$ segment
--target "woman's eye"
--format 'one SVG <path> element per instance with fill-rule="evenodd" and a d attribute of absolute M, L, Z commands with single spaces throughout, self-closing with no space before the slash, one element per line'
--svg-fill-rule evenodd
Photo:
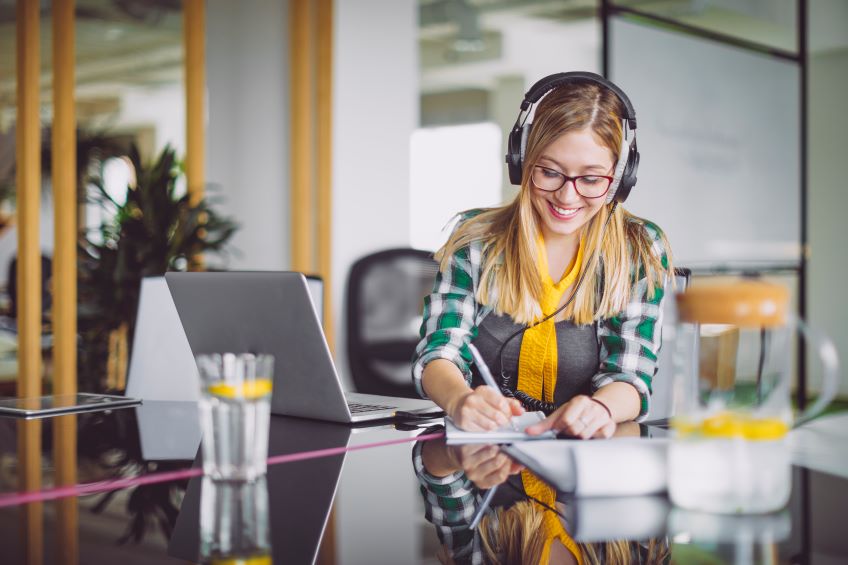
<path fill-rule="evenodd" d="M 602 177 L 594 176 L 584 176 L 580 178 L 584 181 L 582 182 L 589 185 L 597 184 L 601 182 L 602 181 Z"/>
<path fill-rule="evenodd" d="M 550 178 L 556 178 L 560 176 L 560 174 L 555 171 L 548 169 L 542 168 L 543 173 L 545 177 Z"/>

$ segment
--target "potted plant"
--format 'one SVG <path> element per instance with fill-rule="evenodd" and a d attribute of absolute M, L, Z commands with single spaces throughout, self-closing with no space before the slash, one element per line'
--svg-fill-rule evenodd
<path fill-rule="evenodd" d="M 85 234 L 80 243 L 79 264 L 79 329 L 82 341 L 80 355 L 80 389 L 87 390 L 124 389 L 128 352 L 133 333 L 142 277 L 164 275 L 167 270 L 184 270 L 193 258 L 205 253 L 222 253 L 238 226 L 235 222 L 216 213 L 206 198 L 192 205 L 188 194 L 177 195 L 177 181 L 182 172 L 173 148 L 167 146 L 151 165 L 142 164 L 137 148 L 133 146 L 127 155 L 135 172 L 135 183 L 128 183 L 124 202 L 118 201 L 107 192 L 101 174 L 93 175 L 89 180 L 88 198 L 104 208 L 114 212 L 113 219 L 102 223 L 97 229 Z"/>

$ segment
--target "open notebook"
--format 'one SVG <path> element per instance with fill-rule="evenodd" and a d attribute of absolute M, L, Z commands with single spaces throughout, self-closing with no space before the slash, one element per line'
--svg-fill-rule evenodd
<path fill-rule="evenodd" d="M 447 444 L 451 445 L 456 444 L 479 443 L 501 444 L 529 440 L 555 439 L 555 433 L 550 431 L 534 436 L 527 435 L 524 431 L 527 427 L 544 420 L 545 416 L 542 411 L 526 413 L 512 417 L 509 425 L 491 431 L 481 432 L 472 432 L 463 430 L 456 426 L 453 421 L 446 417 L 445 421 Z"/>

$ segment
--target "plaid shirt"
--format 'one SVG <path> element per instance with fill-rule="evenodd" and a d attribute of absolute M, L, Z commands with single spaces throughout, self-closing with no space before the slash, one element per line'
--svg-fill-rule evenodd
<path fill-rule="evenodd" d="M 483 320 L 493 309 L 478 303 L 475 297 L 479 287 L 483 261 L 482 242 L 478 240 L 459 250 L 449 258 L 447 269 L 438 272 L 432 293 L 425 298 L 421 336 L 413 362 L 413 380 L 419 394 L 426 398 L 421 381 L 424 367 L 433 359 L 445 359 L 454 363 L 464 374 L 467 382 L 471 382 L 471 355 L 467 345 L 477 336 L 477 329 Z M 600 354 L 598 371 L 591 381 L 593 392 L 613 382 L 628 382 L 637 389 L 641 401 L 640 412 L 635 421 L 642 421 L 647 418 L 650 408 L 651 381 L 657 370 L 657 358 L 661 344 L 663 287 L 655 288 L 653 298 L 648 298 L 648 280 L 642 276 L 635 282 L 629 302 L 623 310 L 615 316 L 599 320 L 597 326 Z M 646 221 L 643 226 L 652 242 L 652 251 L 667 267 L 668 259 L 659 228 Z M 641 274 L 643 270 L 639 264 L 637 272 Z"/>
<path fill-rule="evenodd" d="M 478 533 L 468 528 L 482 500 L 482 493 L 461 470 L 444 477 L 437 477 L 427 472 L 422 462 L 422 450 L 423 442 L 418 441 L 413 448 L 413 466 L 419 482 L 419 486 L 425 505 L 425 519 L 434 525 L 440 542 L 449 551 L 451 556 L 456 563 L 484 564 L 482 544 Z M 425 430 L 425 434 L 441 428 Z"/>
<path fill-rule="evenodd" d="M 485 492 L 478 489 L 463 471 L 457 471 L 443 477 L 434 476 L 426 470 L 423 463 L 422 452 L 424 442 L 419 441 L 414 444 L 412 452 L 413 465 L 425 507 L 425 519 L 435 527 L 438 538 L 443 547 L 449 554 L 454 563 L 476 565 L 486 563 L 480 532 L 469 527 L 480 505 Z M 630 541 L 630 561 L 635 564 L 657 564 L 656 560 L 650 558 L 648 542 Z M 594 542 L 593 546 L 601 563 L 606 561 L 606 544 Z M 490 526 L 494 531 L 500 527 L 496 514 L 489 509 Z M 441 427 L 425 429 L 421 434 L 426 434 L 441 430 Z M 670 553 L 660 562 L 666 564 L 670 563 Z M 668 539 L 662 539 L 665 549 L 668 550 Z M 571 531 L 571 526 L 564 522 L 565 531 Z M 525 499 L 520 491 L 517 500 Z M 634 520 L 640 520 L 644 517 L 634 516 Z"/>

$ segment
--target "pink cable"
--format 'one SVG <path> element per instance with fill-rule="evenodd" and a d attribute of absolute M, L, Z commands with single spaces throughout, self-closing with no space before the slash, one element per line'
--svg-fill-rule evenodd
<path fill-rule="evenodd" d="M 188 468 L 180 470 L 146 474 L 139 476 L 66 486 L 62 486 L 36 491 L 0 494 L 0 508 L 30 503 L 111 491 L 136 486 L 172 481 L 200 476 L 203 474 L 201 468 Z M 443 437 L 443 432 L 377 442 L 350 447 L 329 448 L 290 454 L 277 455 L 268 458 L 268 465 L 272 465 L 320 458 L 354 451 L 403 443 L 413 441 L 426 441 Z"/>

